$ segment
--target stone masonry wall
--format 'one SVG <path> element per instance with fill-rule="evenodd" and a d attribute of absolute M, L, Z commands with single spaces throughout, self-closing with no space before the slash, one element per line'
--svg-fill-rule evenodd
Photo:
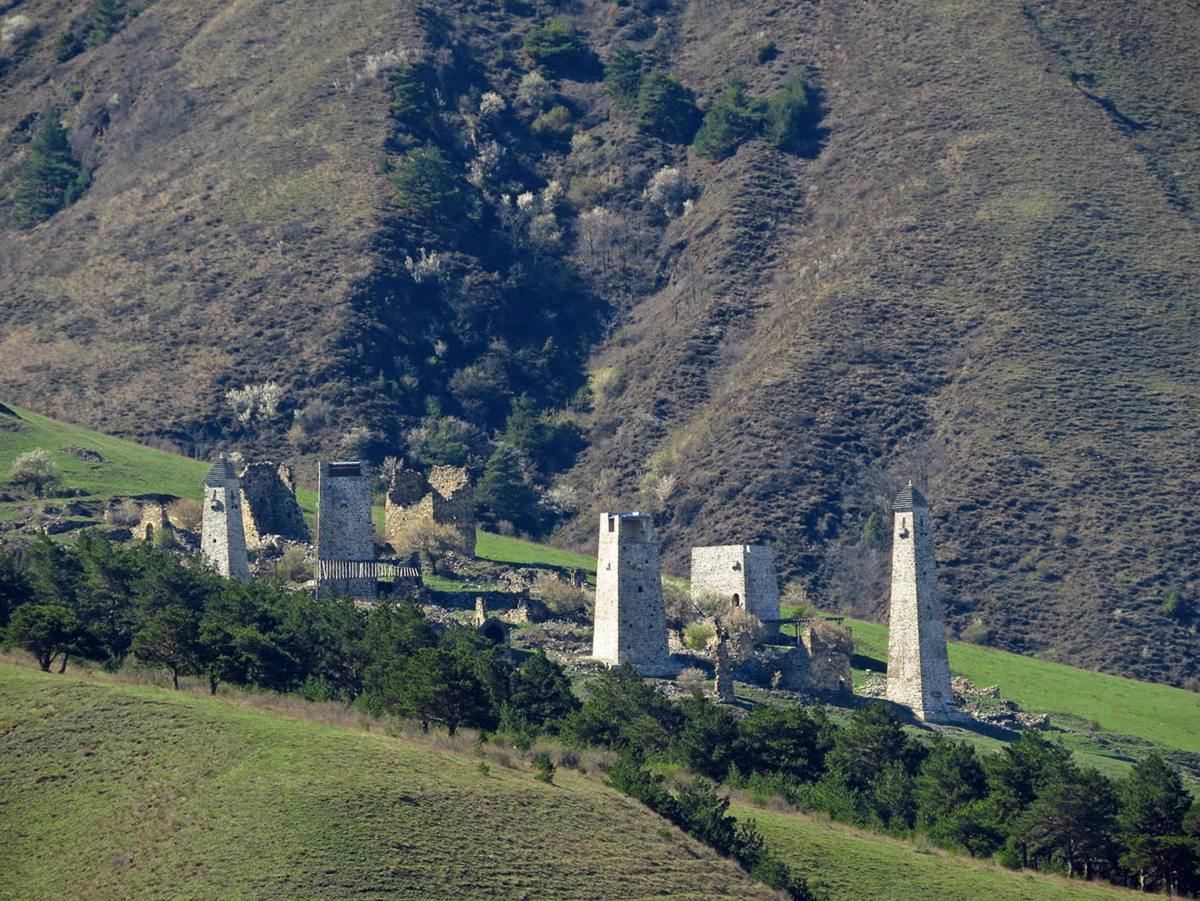
<path fill-rule="evenodd" d="M 919 719 L 935 722 L 949 722 L 963 718 L 954 710 L 941 603 L 938 597 L 929 512 L 920 494 L 906 488 L 894 505 L 894 521 L 888 663 L 888 699 L 910 707 Z"/>
<path fill-rule="evenodd" d="M 819 621 L 814 623 L 802 635 L 802 642 L 809 656 L 809 679 L 811 687 L 817 691 L 829 693 L 852 693 L 851 657 L 853 653 L 853 641 L 850 629 Z"/>
<path fill-rule="evenodd" d="M 432 522 L 453 527 L 459 535 L 461 541 L 455 549 L 470 557 L 474 556 L 476 539 L 473 494 L 466 469 L 449 466 L 435 466 L 427 480 L 421 473 L 410 470 L 396 471 L 388 490 L 385 511 L 385 539 L 395 548 L 399 549 L 400 537 L 407 529 L 419 522 Z"/>
<path fill-rule="evenodd" d="M 243 524 L 248 548 L 259 548 L 266 536 L 278 536 L 297 541 L 310 541 L 310 533 L 295 495 L 295 483 L 288 465 L 269 462 L 261 462 L 248 465 L 241 476 Z"/>
<path fill-rule="evenodd" d="M 317 560 L 370 560 L 375 558 L 374 541 L 374 526 L 371 516 L 371 489 L 364 467 L 359 463 L 332 463 L 323 460 L 319 465 L 319 486 L 317 540 Z M 376 586 L 374 580 L 358 579 L 320 580 L 317 587 L 320 596 L 334 591 L 358 598 L 376 598 Z"/>
<path fill-rule="evenodd" d="M 241 512 L 241 498 L 237 480 L 233 479 L 214 484 L 206 483 L 204 489 L 201 548 L 203 554 L 223 576 L 248 582 L 250 577 L 247 551 Z"/>
<path fill-rule="evenodd" d="M 736 606 L 742 606 L 764 622 L 780 619 L 778 585 L 775 571 L 773 548 L 761 545 L 733 545 L 692 548 L 691 587 L 693 602 L 707 592 L 731 598 Z"/>
<path fill-rule="evenodd" d="M 638 514 L 601 513 L 600 522 L 593 650 L 593 657 L 611 665 L 629 662 L 646 675 L 670 675 L 676 668 L 670 661 L 657 547 L 650 517 Z"/>

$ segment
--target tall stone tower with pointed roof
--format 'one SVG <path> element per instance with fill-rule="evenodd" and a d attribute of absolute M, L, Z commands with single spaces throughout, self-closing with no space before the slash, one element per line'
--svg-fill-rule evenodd
<path fill-rule="evenodd" d="M 938 596 L 928 503 L 911 482 L 898 493 L 892 504 L 894 519 L 887 686 L 887 699 L 911 708 L 919 719 L 930 722 L 955 722 L 967 718 L 954 708 L 941 602 Z"/>
<path fill-rule="evenodd" d="M 615 667 L 628 662 L 646 676 L 672 676 L 680 669 L 670 659 L 658 555 L 651 518 L 641 513 L 601 513 L 598 550 L 593 649 L 593 657 Z"/>
<path fill-rule="evenodd" d="M 222 455 L 212 466 L 205 478 L 201 544 L 201 551 L 223 576 L 248 582 L 250 577 L 242 514 L 240 480 L 231 466 Z"/>

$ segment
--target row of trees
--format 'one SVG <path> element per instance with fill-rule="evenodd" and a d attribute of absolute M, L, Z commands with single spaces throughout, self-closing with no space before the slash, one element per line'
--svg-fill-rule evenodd
<path fill-rule="evenodd" d="M 196 558 L 184 559 L 142 543 L 126 547 L 87 533 L 71 548 L 40 537 L 20 557 L 0 552 L 0 625 L 9 642 L 30 650 L 45 671 L 75 655 L 117 667 L 129 659 L 180 676 L 201 676 L 214 692 L 223 684 L 297 692 L 310 699 L 344 701 L 376 714 L 392 714 L 455 730 L 462 726 L 502 732 L 523 748 L 544 732 L 570 745 L 611 748 L 622 758 L 609 779 L 780 888 L 803 889 L 762 847 L 754 832 L 734 825 L 705 781 L 673 794 L 645 768 L 648 761 L 680 763 L 705 780 L 784 797 L 801 808 L 825 811 L 839 820 L 899 835 L 924 834 L 938 844 L 1003 863 L 1187 894 L 1200 890 L 1200 812 L 1176 771 L 1153 753 L 1120 782 L 1074 763 L 1070 751 L 1030 730 L 995 754 L 980 757 L 970 743 L 911 739 L 890 708 L 872 702 L 840 727 L 821 709 L 760 707 L 741 719 L 699 694 L 672 703 L 628 668 L 605 670 L 579 700 L 560 666 L 539 654 L 516 666 L 471 628 L 434 629 L 414 603 L 382 603 L 365 612 L 348 599 L 314 599 L 261 579 L 248 585 L 220 578 Z"/>
<path fill-rule="evenodd" d="M 690 143 L 699 156 L 713 161 L 731 156 L 740 144 L 759 136 L 764 137 L 784 152 L 800 152 L 814 140 L 819 111 L 803 76 L 796 76 L 770 98 L 748 98 L 745 81 L 738 76 L 729 78 L 729 87 L 706 112 L 701 113 L 692 93 L 675 76 L 646 67 L 638 54 L 627 45 L 620 45 L 606 63 L 605 86 L 617 109 L 629 112 L 642 130 L 672 143 Z"/>
<path fill-rule="evenodd" d="M 1117 782 L 1092 769 L 1078 767 L 1068 750 L 1030 730 L 996 754 L 980 757 L 972 744 L 936 738 L 928 743 L 908 738 L 892 710 L 876 702 L 856 712 L 846 727 L 835 726 L 821 708 L 760 708 L 740 720 L 700 695 L 672 705 L 630 673 L 608 672 L 564 729 L 577 740 L 637 754 L 658 754 L 688 766 L 694 772 L 728 785 L 781 796 L 803 809 L 823 811 L 844 822 L 902 836 L 922 833 L 941 846 L 995 859 L 1008 867 L 1030 867 L 1087 879 L 1104 877 L 1120 884 L 1192 894 L 1200 890 L 1200 810 L 1177 772 L 1155 753 L 1135 765 L 1127 778 Z M 630 778 L 632 783 L 645 784 L 647 777 Z"/>

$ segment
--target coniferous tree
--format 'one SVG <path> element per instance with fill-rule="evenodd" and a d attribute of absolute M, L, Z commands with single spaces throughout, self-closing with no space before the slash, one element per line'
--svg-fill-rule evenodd
<path fill-rule="evenodd" d="M 636 122 L 641 129 L 664 140 L 676 143 L 690 143 L 700 121 L 700 112 L 695 104 L 692 93 L 676 77 L 660 72 L 649 72 L 641 79 L 634 107 Z"/>
<path fill-rule="evenodd" d="M 89 49 L 101 45 L 111 38 L 123 26 L 126 16 L 126 10 L 121 0 L 99 0 L 92 12 L 85 44 Z"/>
<path fill-rule="evenodd" d="M 492 521 L 507 520 L 514 523 L 528 524 L 532 519 L 530 512 L 534 504 L 533 490 L 526 484 L 516 452 L 509 445 L 501 444 L 488 460 L 482 477 L 476 488 L 476 500 Z"/>
<path fill-rule="evenodd" d="M 730 87 L 706 114 L 693 142 L 693 148 L 701 157 L 715 161 L 719 161 L 732 155 L 739 145 L 751 139 L 757 134 L 762 122 L 765 104 L 761 101 L 753 101 L 746 97 L 744 81 L 736 77 L 729 80 Z"/>
<path fill-rule="evenodd" d="M 28 156 L 17 172 L 13 223 L 17 228 L 28 229 L 50 218 L 54 213 L 78 199 L 87 188 L 91 177 L 73 154 L 57 108 L 51 108 L 44 116 L 41 126 L 31 142 Z"/>
<path fill-rule="evenodd" d="M 604 83 L 606 89 L 613 99 L 613 105 L 619 109 L 630 109 L 634 106 L 642 79 L 642 63 L 639 55 L 626 44 L 621 44 L 614 51 L 607 61 Z"/>

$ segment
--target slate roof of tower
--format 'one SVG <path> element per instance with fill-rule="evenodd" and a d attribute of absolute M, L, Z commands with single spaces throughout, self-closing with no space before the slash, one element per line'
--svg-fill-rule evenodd
<path fill-rule="evenodd" d="M 928 509 L 928 504 L 919 491 L 914 487 L 910 481 L 897 495 L 893 501 L 891 507 L 892 511 L 910 511 L 917 507 Z"/>
<path fill-rule="evenodd" d="M 212 465 L 205 478 L 205 483 L 211 485 L 220 485 L 228 481 L 232 481 L 237 479 L 237 475 L 233 468 L 223 456 Z"/>

